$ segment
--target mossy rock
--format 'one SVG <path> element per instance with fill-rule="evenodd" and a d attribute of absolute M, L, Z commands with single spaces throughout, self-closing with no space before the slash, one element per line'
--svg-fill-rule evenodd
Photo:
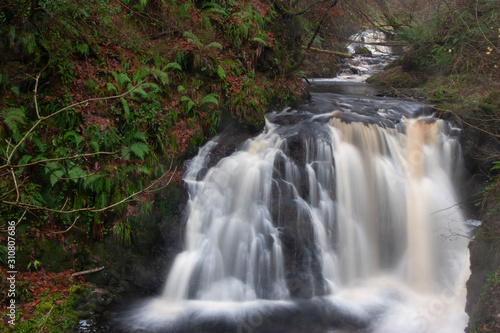
<path fill-rule="evenodd" d="M 355 52 L 355 54 L 367 56 L 372 56 L 372 52 L 367 48 L 363 46 L 358 46 L 360 47 L 356 47 Z"/>
<path fill-rule="evenodd" d="M 414 88 L 419 86 L 423 84 L 427 81 L 428 77 L 424 73 L 411 71 L 405 71 L 402 66 L 395 66 L 378 73 L 367 79 L 367 83 L 378 85 L 389 86 L 397 88 Z"/>
<path fill-rule="evenodd" d="M 69 253 L 64 250 L 61 243 L 56 241 L 46 240 L 42 240 L 36 245 L 40 252 L 40 258 L 35 258 L 40 261 L 45 269 L 52 272 L 60 272 L 64 270 L 72 268 L 71 265 L 71 257 Z"/>

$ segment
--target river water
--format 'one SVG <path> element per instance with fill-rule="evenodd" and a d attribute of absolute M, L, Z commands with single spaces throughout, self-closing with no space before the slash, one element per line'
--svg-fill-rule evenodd
<path fill-rule="evenodd" d="M 289 332 L 454 333 L 463 331 L 468 319 L 465 313 L 465 282 L 468 277 L 468 230 L 455 188 L 461 177 L 461 150 L 457 138 L 459 131 L 447 122 L 433 118 L 429 108 L 413 101 L 376 97 L 376 88 L 362 82 L 380 63 L 390 61 L 392 56 L 379 55 L 377 59 L 356 57 L 339 78 L 311 80 L 309 103 L 266 114 L 266 128 L 258 135 L 246 141 L 231 155 L 208 167 L 210 156 L 221 142 L 219 136 L 207 143 L 190 163 L 183 179 L 190 192 L 184 250 L 175 259 L 162 294 L 137 305 L 122 321 L 122 330 L 129 332 Z"/>

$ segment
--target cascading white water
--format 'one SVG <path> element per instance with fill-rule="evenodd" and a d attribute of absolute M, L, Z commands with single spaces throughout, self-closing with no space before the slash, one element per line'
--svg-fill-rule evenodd
<path fill-rule="evenodd" d="M 190 163 L 184 177 L 189 193 L 184 251 L 178 255 L 169 271 L 167 282 L 162 295 L 144 303 L 127 321 L 126 332 L 227 332 L 250 333 L 286 332 L 431 333 L 454 333 L 463 331 L 468 319 L 465 313 L 465 281 L 468 275 L 467 229 L 454 186 L 461 169 L 460 147 L 450 124 L 432 117 L 417 103 L 402 100 L 367 97 L 371 92 L 369 86 L 361 84 L 338 85 L 338 80 L 327 80 L 328 90 L 321 86 L 313 87 L 311 102 L 291 110 L 268 114 L 264 132 L 245 142 L 238 151 L 208 168 L 210 157 L 220 144 L 217 138 L 207 143 Z M 336 94 L 347 90 L 351 96 Z"/>
<path fill-rule="evenodd" d="M 272 223 L 269 209 L 271 197 L 272 176 L 274 159 L 280 142 L 279 136 L 268 133 L 260 136 L 249 143 L 245 150 L 221 161 L 218 166 L 209 170 L 203 180 L 196 181 L 197 173 L 203 163 L 203 158 L 194 159 L 184 180 L 190 186 L 189 217 L 187 224 L 185 251 L 178 256 L 171 270 L 164 294 L 165 297 L 177 301 L 189 298 L 222 301 L 250 301 L 258 298 L 281 299 L 289 298 L 283 274 L 283 261 L 278 230 Z"/>
<path fill-rule="evenodd" d="M 387 41 L 386 35 L 380 31 L 366 30 L 361 32 L 350 37 L 351 43 L 347 46 L 349 53 L 355 53 L 357 47 L 364 47 L 370 50 L 372 54 L 385 55 L 393 53 L 391 47 L 386 45 L 376 45 L 386 43 Z"/>
<path fill-rule="evenodd" d="M 185 176 L 190 194 L 184 251 L 178 255 L 171 269 L 163 295 L 144 308 L 141 319 L 148 318 L 148 330 L 152 331 L 151 322 L 174 323 L 181 317 L 182 323 L 165 331 L 183 332 L 187 321 L 206 315 L 210 318 L 231 317 L 238 332 L 267 332 L 265 324 L 249 325 L 245 315 L 257 309 L 271 313 L 296 307 L 295 299 L 310 302 L 323 302 L 348 318 L 355 317 L 359 332 L 424 332 L 435 333 L 456 332 L 465 327 L 467 317 L 464 312 L 464 283 L 467 272 L 467 239 L 455 235 L 467 235 L 464 218 L 458 206 L 452 183 L 460 161 L 460 148 L 455 138 L 448 135 L 449 125 L 430 116 L 398 119 L 391 127 L 372 121 L 362 122 L 343 119 L 349 113 L 337 111 L 318 115 L 294 113 L 307 116 L 291 126 L 276 124 L 290 112 L 271 115 L 265 132 L 247 142 L 240 150 L 206 171 L 206 159 L 217 145 L 216 141 L 209 142 L 191 162 Z"/>

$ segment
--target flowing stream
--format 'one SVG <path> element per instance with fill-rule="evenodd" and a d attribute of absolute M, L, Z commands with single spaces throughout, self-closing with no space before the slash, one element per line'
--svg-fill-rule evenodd
<path fill-rule="evenodd" d="M 468 230 L 455 188 L 461 172 L 461 150 L 456 137 L 459 131 L 445 121 L 433 118 L 428 108 L 411 101 L 376 97 L 374 88 L 355 79 L 336 78 L 331 80 L 312 80 L 310 103 L 268 114 L 264 131 L 243 143 L 237 151 L 209 167 L 209 157 L 220 143 L 217 137 L 206 144 L 191 162 L 183 178 L 190 192 L 184 251 L 178 255 L 170 270 L 162 295 L 147 301 L 129 315 L 125 325 L 128 331 L 165 332 L 289 332 L 454 333 L 463 331 L 468 319 L 465 313 L 465 282 L 468 277 Z"/>

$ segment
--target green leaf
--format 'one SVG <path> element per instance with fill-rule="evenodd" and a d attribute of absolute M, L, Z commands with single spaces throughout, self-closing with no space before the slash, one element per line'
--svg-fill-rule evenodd
<path fill-rule="evenodd" d="M 142 173 L 147 174 L 145 175 L 149 175 L 151 174 L 151 170 L 147 165 L 143 165 L 139 167 L 138 170 Z"/>
<path fill-rule="evenodd" d="M 123 98 L 121 98 L 119 99 L 122 104 L 123 109 L 126 121 L 129 122 L 130 118 L 130 110 L 128 104 L 128 102 Z"/>
<path fill-rule="evenodd" d="M 117 88 L 111 83 L 107 82 L 109 83 L 106 83 L 106 87 L 109 93 L 110 92 L 117 92 Z"/>
<path fill-rule="evenodd" d="M 205 47 L 206 49 L 214 47 L 217 48 L 222 49 L 222 45 L 220 43 L 216 42 L 213 42 L 209 44 Z"/>
<path fill-rule="evenodd" d="M 186 37 L 188 42 L 194 44 L 199 48 L 201 47 L 201 43 L 196 35 L 194 35 L 191 31 L 188 31 L 184 32 L 183 36 Z"/>
<path fill-rule="evenodd" d="M 144 143 L 140 142 L 135 142 L 137 143 L 133 143 L 130 147 L 130 151 L 137 155 L 142 161 L 146 155 L 149 151 L 149 147 Z"/>
<path fill-rule="evenodd" d="M 83 187 L 85 190 L 90 189 L 95 191 L 101 189 L 101 187 L 97 181 L 106 176 L 104 175 L 106 174 L 93 174 L 86 177 L 84 178 Z"/>
<path fill-rule="evenodd" d="M 119 90 L 121 91 L 127 82 L 128 83 L 132 83 L 132 82 L 125 73 L 118 73 L 114 71 L 110 72 L 113 76 L 118 85 Z"/>
<path fill-rule="evenodd" d="M 126 147 L 124 147 L 121 152 L 122 157 L 127 161 L 130 160 L 130 148 Z"/>
<path fill-rule="evenodd" d="M 171 62 L 166 65 L 166 69 L 173 69 L 177 70 L 182 71 L 182 68 L 180 64 L 176 62 Z"/>
<path fill-rule="evenodd" d="M 163 72 L 163 71 L 156 69 L 152 68 L 154 69 L 151 69 L 151 72 L 155 78 L 155 79 L 160 80 L 161 83 L 165 86 L 169 84 L 169 79 L 167 73 Z"/>
<path fill-rule="evenodd" d="M 153 83 L 146 83 L 142 84 L 142 87 L 150 90 L 149 94 L 152 93 L 157 93 L 161 92 L 161 90 L 159 86 L 157 84 Z"/>
<path fill-rule="evenodd" d="M 219 105 L 218 100 L 217 98 L 220 97 L 216 94 L 209 94 L 202 98 L 202 99 L 200 102 L 200 106 L 205 104 L 212 103 L 213 103 L 218 106 Z"/>
<path fill-rule="evenodd" d="M 266 45 L 266 43 L 263 39 L 258 37 L 254 37 L 253 39 L 252 37 L 252 41 L 258 42 L 264 45 Z"/>
<path fill-rule="evenodd" d="M 19 125 L 25 124 L 25 115 L 24 108 L 16 108 L 12 107 L 5 109 L 4 114 L 4 121 L 5 123 L 11 131 L 14 139 L 18 142 L 20 141 L 22 137 L 19 129 Z"/>
<path fill-rule="evenodd" d="M 142 68 L 137 68 L 133 75 L 133 81 L 136 85 L 137 84 L 140 82 L 147 76 L 148 72 Z"/>
<path fill-rule="evenodd" d="M 194 101 L 190 100 L 192 99 L 186 96 L 182 96 L 180 100 L 182 101 L 180 102 L 187 102 L 186 109 L 186 114 L 196 105 Z"/>
<path fill-rule="evenodd" d="M 134 96 L 134 97 L 138 95 L 139 96 L 143 98 L 147 98 L 148 96 L 148 95 L 142 88 L 138 87 L 131 91 L 130 95 Z M 130 86 L 129 85 L 128 90 L 130 90 L 133 88 Z"/>
<path fill-rule="evenodd" d="M 70 179 L 75 183 L 79 182 L 78 181 L 78 178 L 80 178 L 84 177 L 88 175 L 88 173 L 79 166 L 76 166 L 68 171 L 68 174 L 69 178 L 73 178 L 75 179 Z"/>
<path fill-rule="evenodd" d="M 91 141 L 89 144 L 90 147 L 93 148 L 94 152 L 99 152 L 100 149 L 99 144 L 99 143 L 95 141 Z"/>
<path fill-rule="evenodd" d="M 33 157 L 30 155 L 25 155 L 19 160 L 18 165 L 23 165 L 28 163 L 28 161 Z"/>
<path fill-rule="evenodd" d="M 64 170 L 62 169 L 57 169 L 59 170 L 55 170 L 51 171 L 51 173 L 49 179 L 52 187 L 55 185 L 64 174 Z"/>
<path fill-rule="evenodd" d="M 30 155 L 24 155 L 18 162 L 17 164 L 19 165 L 23 165 L 28 163 L 28 161 L 33 157 Z M 23 172 L 24 168 L 25 167 L 21 167 L 17 170 L 21 173 Z"/>
<path fill-rule="evenodd" d="M 220 79 L 223 80 L 227 77 L 227 73 L 226 72 L 222 66 L 218 65 L 217 69 L 217 73 Z"/>
<path fill-rule="evenodd" d="M 46 151 L 47 147 L 47 144 L 43 143 L 38 137 L 34 137 L 32 140 L 32 141 L 36 146 L 42 153 Z"/>
<path fill-rule="evenodd" d="M 134 134 L 134 138 L 139 140 L 145 142 L 147 139 L 146 135 L 142 132 L 139 131 Z"/>
<path fill-rule="evenodd" d="M 20 93 L 19 87 L 15 86 L 13 86 L 12 88 L 11 86 L 11 91 L 13 91 L 18 97 Z"/>

